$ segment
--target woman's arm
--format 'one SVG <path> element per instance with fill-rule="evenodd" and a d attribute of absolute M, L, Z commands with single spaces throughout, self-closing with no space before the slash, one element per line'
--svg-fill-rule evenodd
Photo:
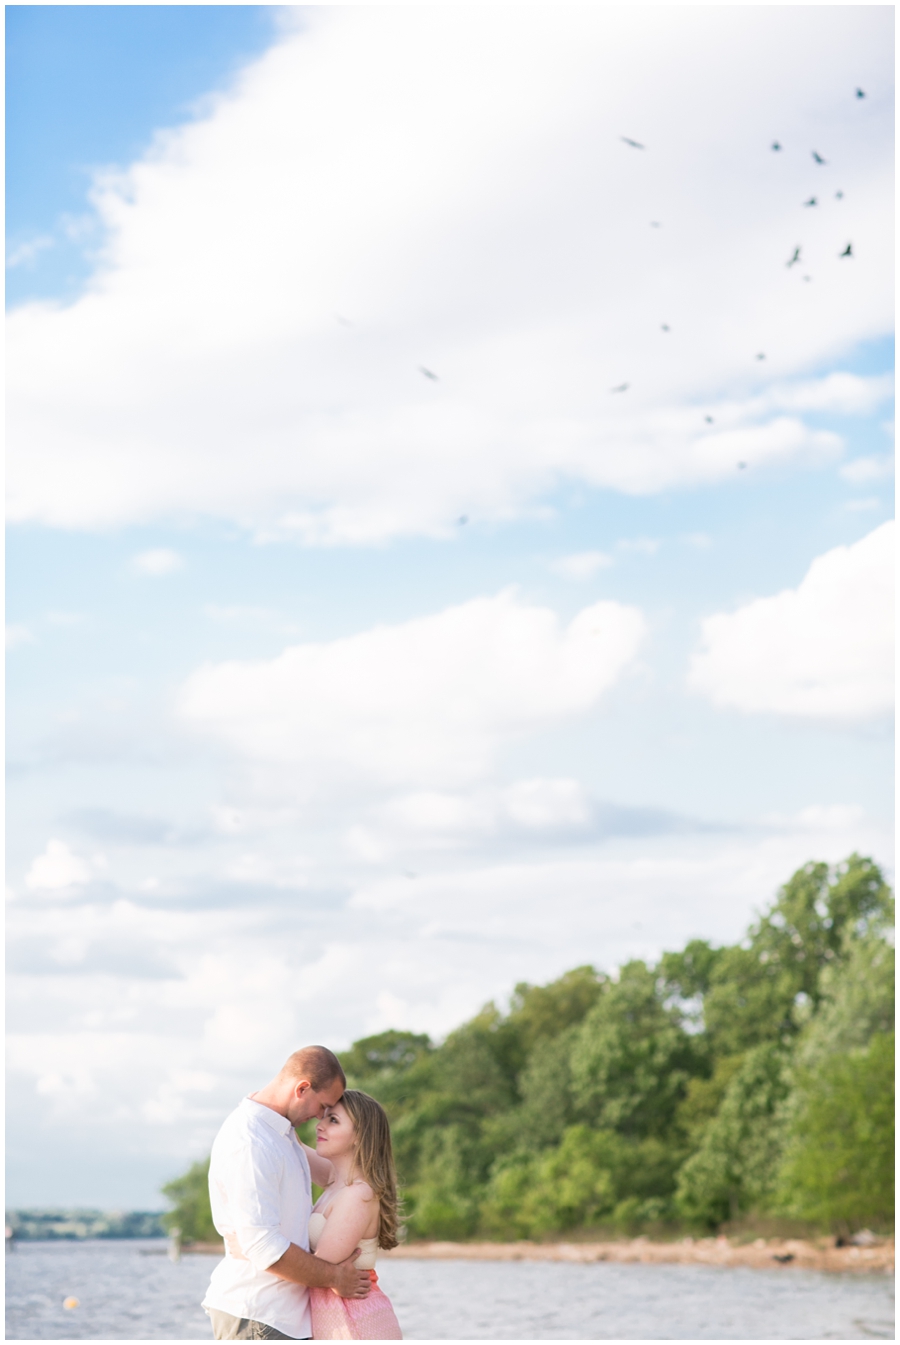
<path fill-rule="evenodd" d="M 344 1188 L 334 1199 L 316 1250 L 316 1256 L 334 1263 L 341 1263 L 358 1247 L 362 1238 L 373 1235 L 369 1232 L 377 1206 L 372 1190 L 366 1183 L 358 1182 Z"/>
<path fill-rule="evenodd" d="M 332 1183 L 334 1177 L 334 1170 L 331 1161 L 318 1154 L 316 1150 L 301 1142 L 309 1163 L 311 1178 L 316 1185 L 323 1189 Z"/>

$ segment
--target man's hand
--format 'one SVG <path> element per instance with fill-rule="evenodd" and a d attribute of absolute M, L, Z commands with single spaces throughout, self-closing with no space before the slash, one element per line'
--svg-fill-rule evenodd
<path fill-rule="evenodd" d="M 370 1271 L 357 1269 L 355 1262 L 362 1249 L 358 1248 L 346 1260 L 335 1265 L 335 1282 L 333 1286 L 341 1297 L 348 1299 L 359 1298 L 365 1298 L 371 1290 L 372 1285 Z"/>
<path fill-rule="evenodd" d="M 357 1247 L 350 1257 L 340 1263 L 333 1263 L 309 1253 L 292 1243 L 283 1256 L 266 1268 L 267 1272 L 282 1278 L 308 1286 L 334 1289 L 344 1298 L 365 1298 L 371 1290 L 370 1272 L 356 1268 L 355 1263 L 361 1249 Z"/>

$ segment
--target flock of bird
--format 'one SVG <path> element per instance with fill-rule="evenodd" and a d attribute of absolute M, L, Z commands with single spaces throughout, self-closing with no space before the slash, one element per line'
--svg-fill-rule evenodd
<path fill-rule="evenodd" d="M 797 244 L 786 264 L 788 270 L 802 262 L 802 244 Z M 633 149 L 642 151 L 646 149 L 645 144 L 623 134 L 621 141 Z M 417 370 L 429 381 L 438 382 L 440 377 L 425 365 L 420 365 Z M 826 166 L 829 161 L 813 148 L 810 155 L 817 166 Z M 631 385 L 628 381 L 610 388 L 612 394 L 622 394 L 627 392 Z M 838 255 L 839 259 L 852 258 L 854 254 L 852 248 L 852 242 L 848 242 L 845 247 Z M 816 208 L 819 203 L 819 197 L 814 195 L 802 203 L 804 208 Z M 776 140 L 771 143 L 771 152 L 782 153 L 782 144 Z M 860 101 L 866 97 L 865 90 L 857 87 L 855 91 L 855 98 Z M 661 323 L 661 331 L 665 333 L 672 332 L 669 324 Z M 714 424 L 714 417 L 708 414 L 704 418 L 706 424 Z M 841 189 L 834 193 L 836 200 L 842 200 L 844 195 Z M 660 221 L 650 221 L 650 228 L 661 228 Z M 468 522 L 467 516 L 463 515 L 457 521 L 460 526 Z M 741 470 L 746 469 L 747 463 L 741 460 L 736 467 Z M 758 352 L 755 358 L 760 361 L 765 359 L 765 352 Z M 803 275 L 803 281 L 811 281 L 810 275 Z"/>
<path fill-rule="evenodd" d="M 788 270 L 802 261 L 802 244 L 797 244 L 786 264 Z M 633 149 L 644 151 L 646 147 L 643 143 L 627 136 L 620 136 L 621 141 Z M 829 162 L 814 148 L 810 154 L 816 166 L 826 166 Z M 852 242 L 848 242 L 845 247 L 838 255 L 838 259 L 853 258 Z M 618 394 L 627 392 L 631 385 L 627 381 L 610 388 L 611 393 Z M 816 208 L 820 199 L 814 195 L 801 204 L 806 208 Z M 857 86 L 854 97 L 859 100 L 866 98 L 866 92 Z M 777 140 L 772 142 L 771 147 L 772 152 L 782 152 L 782 144 Z M 665 334 L 671 331 L 671 326 L 662 322 L 661 329 Z M 845 194 L 841 189 L 835 192 L 835 199 L 842 200 Z M 706 424 L 714 424 L 714 417 L 708 414 L 704 418 Z M 740 460 L 737 464 L 738 470 L 745 470 L 748 464 Z M 765 352 L 757 352 L 756 359 L 760 361 L 765 359 Z M 657 221 L 650 221 L 651 227 L 659 228 L 661 224 Z M 811 281 L 810 275 L 803 275 L 803 281 Z"/>

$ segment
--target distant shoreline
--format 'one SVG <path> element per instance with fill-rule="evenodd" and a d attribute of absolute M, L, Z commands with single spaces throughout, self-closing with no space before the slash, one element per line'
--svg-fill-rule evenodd
<path fill-rule="evenodd" d="M 384 1259 L 566 1262 L 580 1264 L 612 1263 L 625 1264 L 699 1264 L 711 1266 L 819 1270 L 838 1272 L 894 1272 L 894 1238 L 879 1238 L 874 1246 L 836 1246 L 833 1237 L 815 1240 L 770 1238 L 742 1244 L 721 1237 L 687 1238 L 673 1242 L 657 1242 L 641 1237 L 624 1241 L 571 1243 L 497 1242 L 412 1242 L 378 1255 Z M 181 1248 L 184 1253 L 224 1255 L 223 1243 L 188 1243 Z"/>

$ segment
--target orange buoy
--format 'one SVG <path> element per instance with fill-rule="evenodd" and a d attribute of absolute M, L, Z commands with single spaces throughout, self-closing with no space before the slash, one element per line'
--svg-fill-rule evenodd
<path fill-rule="evenodd" d="M 74 1297 L 67 1297 L 63 1302 L 63 1307 L 66 1309 L 73 1309 L 80 1306 L 79 1300 Z"/>

